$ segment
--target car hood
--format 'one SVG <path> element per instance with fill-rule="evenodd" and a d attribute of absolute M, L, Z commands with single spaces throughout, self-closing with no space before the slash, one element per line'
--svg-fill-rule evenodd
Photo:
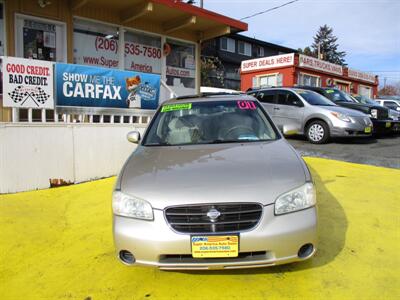
<path fill-rule="evenodd" d="M 163 209 L 168 206 L 201 203 L 230 202 L 258 202 L 265 205 L 273 203 L 279 195 L 305 183 L 306 179 L 306 171 L 302 161 L 288 143 L 283 139 L 275 141 L 260 143 L 198 145 L 194 146 L 170 147 L 147 147 L 139 146 L 128 160 L 120 177 L 120 188 L 122 192 L 149 201 L 154 208 Z"/>
<path fill-rule="evenodd" d="M 366 115 L 366 114 L 357 110 L 344 107 L 336 106 L 320 106 L 323 108 L 327 110 L 336 112 L 348 115 L 354 117 L 365 117 Z"/>

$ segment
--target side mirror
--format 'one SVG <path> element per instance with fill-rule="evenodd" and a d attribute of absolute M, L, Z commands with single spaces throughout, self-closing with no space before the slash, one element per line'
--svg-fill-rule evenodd
<path fill-rule="evenodd" d="M 292 125 L 284 125 L 283 128 L 282 133 L 283 131 L 283 135 L 287 136 L 291 135 L 294 135 L 298 133 L 298 131 L 296 127 Z"/>
<path fill-rule="evenodd" d="M 127 140 L 132 143 L 138 144 L 141 138 L 140 133 L 137 131 L 132 131 L 127 134 Z"/>

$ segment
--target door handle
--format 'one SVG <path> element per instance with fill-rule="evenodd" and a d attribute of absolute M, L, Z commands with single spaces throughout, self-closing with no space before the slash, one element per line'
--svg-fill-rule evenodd
<path fill-rule="evenodd" d="M 280 108 L 276 107 L 274 107 L 274 110 L 280 110 Z"/>

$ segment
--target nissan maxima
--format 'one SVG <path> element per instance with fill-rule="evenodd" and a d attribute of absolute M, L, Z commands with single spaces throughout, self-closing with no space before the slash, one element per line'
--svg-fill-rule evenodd
<path fill-rule="evenodd" d="M 165 101 L 157 110 L 143 137 L 136 131 L 128 133 L 128 140 L 138 145 L 124 165 L 117 179 L 112 199 L 114 243 L 119 260 L 127 265 L 145 265 L 167 270 L 184 269 L 221 269 L 263 267 L 301 261 L 311 258 L 317 250 L 317 220 L 316 193 L 311 175 L 305 163 L 277 129 L 264 109 L 255 98 L 245 95 L 190 97 Z M 295 133 L 291 127 L 284 127 L 282 131 L 286 134 Z"/>

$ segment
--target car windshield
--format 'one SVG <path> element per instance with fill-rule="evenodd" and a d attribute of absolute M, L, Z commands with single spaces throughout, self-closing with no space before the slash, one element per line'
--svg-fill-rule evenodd
<path fill-rule="evenodd" d="M 269 119 L 256 101 L 246 100 L 240 100 L 236 101 L 219 101 L 193 102 L 166 104 L 160 108 L 151 124 L 143 143 L 144 146 L 169 146 L 203 144 L 214 144 L 223 143 L 268 141 L 277 139 L 278 136 Z"/>
<path fill-rule="evenodd" d="M 355 100 L 360 103 L 364 104 L 379 105 L 378 103 L 371 99 L 364 96 L 357 96 L 353 98 L 355 99 Z"/>
<path fill-rule="evenodd" d="M 305 90 L 296 90 L 297 93 L 306 101 L 311 105 L 322 106 L 335 106 L 335 104 L 331 101 L 325 97 L 313 91 Z"/>
<path fill-rule="evenodd" d="M 335 102 L 340 101 L 345 102 L 349 102 L 356 103 L 356 101 L 351 98 L 351 96 L 342 91 L 335 89 L 327 89 L 326 91 L 325 89 L 324 95 L 332 101 Z"/>

